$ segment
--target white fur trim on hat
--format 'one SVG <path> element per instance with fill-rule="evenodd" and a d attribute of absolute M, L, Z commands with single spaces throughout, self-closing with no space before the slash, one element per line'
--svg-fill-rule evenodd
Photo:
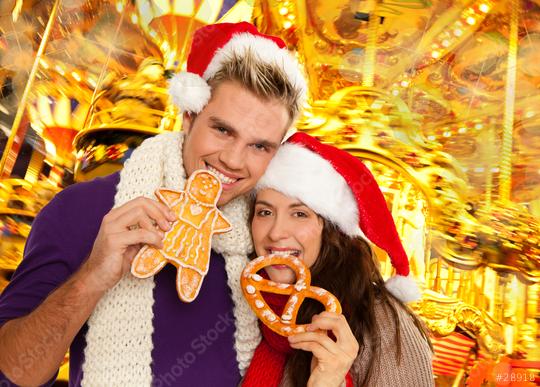
<path fill-rule="evenodd" d="M 408 302 L 415 301 L 421 298 L 421 293 L 416 282 L 413 278 L 400 275 L 395 275 L 387 280 L 385 283 L 387 290 L 398 299 L 403 302 Z"/>
<path fill-rule="evenodd" d="M 204 73 L 203 78 L 207 80 L 213 77 L 219 70 L 223 64 L 234 54 L 244 55 L 249 51 L 257 55 L 260 60 L 266 63 L 276 63 L 285 73 L 295 89 L 299 90 L 299 108 L 301 108 L 305 100 L 307 87 L 305 79 L 299 68 L 298 63 L 291 53 L 285 48 L 280 48 L 276 43 L 269 39 L 247 33 L 240 33 L 235 35 L 221 48 L 217 50 L 215 54 Z"/>
<path fill-rule="evenodd" d="M 352 192 L 344 178 L 333 167 L 329 162 L 317 154 L 299 145 L 287 143 L 281 146 L 270 163 L 265 173 L 256 186 L 257 191 L 266 188 L 270 188 L 297 199 L 317 213 L 335 224 L 346 234 L 350 236 L 361 236 L 365 238 L 358 225 L 359 221 L 358 208 Z"/>
<path fill-rule="evenodd" d="M 199 113 L 207 104 L 211 96 L 211 89 L 205 80 L 195 73 L 185 72 L 178 72 L 169 82 L 169 92 L 175 105 L 185 112 Z"/>

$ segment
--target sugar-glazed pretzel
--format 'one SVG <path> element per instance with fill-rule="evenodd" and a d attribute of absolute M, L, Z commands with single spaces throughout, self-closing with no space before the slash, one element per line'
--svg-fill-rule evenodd
<path fill-rule="evenodd" d="M 241 285 L 244 295 L 252 309 L 263 323 L 275 332 L 283 336 L 288 336 L 306 331 L 306 324 L 296 325 L 296 319 L 299 309 L 305 298 L 312 298 L 322 303 L 327 311 L 341 313 L 341 306 L 337 298 L 332 294 L 324 289 L 310 285 L 311 277 L 310 272 L 301 259 L 293 256 L 281 256 L 273 254 L 259 257 L 248 264 L 243 271 L 241 278 Z M 296 284 L 277 283 L 264 278 L 257 273 L 262 269 L 272 265 L 285 265 L 291 268 L 296 274 Z M 281 316 L 277 316 L 268 305 L 262 296 L 260 291 L 271 293 L 290 295 Z"/>

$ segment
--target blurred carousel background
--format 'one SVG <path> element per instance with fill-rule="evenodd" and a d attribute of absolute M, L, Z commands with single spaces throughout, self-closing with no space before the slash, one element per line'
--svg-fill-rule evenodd
<path fill-rule="evenodd" d="M 24 244 L 36 213 L 65 186 L 117 171 L 142 140 L 159 132 L 181 130 L 181 123 L 167 96 L 167 79 L 173 71 L 183 68 L 194 29 L 218 21 L 253 21 L 261 31 L 281 36 L 298 56 L 309 80 L 310 98 L 298 128 L 361 157 L 374 173 L 382 187 L 411 260 L 412 270 L 423 289 L 423 300 L 411 305 L 426 323 L 432 335 L 435 351 L 434 367 L 437 386 L 529 386 L 540 385 L 540 301 L 540 1 L 534 0 L 129 0 L 1 0 L 0 11 L 0 293 L 21 260 Z M 377 251 L 385 277 L 393 274 L 385 254 Z M 67 380 L 67 365 L 62 366 L 59 379 Z M 496 374 L 507 375 L 496 381 Z"/>

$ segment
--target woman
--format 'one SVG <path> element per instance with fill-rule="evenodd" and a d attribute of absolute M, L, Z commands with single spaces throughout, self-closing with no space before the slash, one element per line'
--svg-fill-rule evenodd
<path fill-rule="evenodd" d="M 419 297 L 417 286 L 408 278 L 409 264 L 383 197 L 372 175 L 360 161 L 348 153 L 321 143 L 304 133 L 296 133 L 280 148 L 257 187 L 251 222 L 253 241 L 257 256 L 272 254 L 294 255 L 300 257 L 311 270 L 312 284 L 326 289 L 336 295 L 343 307 L 343 315 L 327 312 L 316 302 L 306 301 L 300 310 L 298 323 L 309 323 L 308 332 L 286 338 L 279 336 L 261 324 L 263 336 L 244 379 L 244 386 L 385 386 L 432 386 L 431 347 L 420 322 L 403 303 Z M 367 240 L 387 251 L 398 274 L 385 283 Z M 295 283 L 294 272 L 286 265 L 266 267 L 266 275 L 274 282 Z M 279 295 L 264 294 L 266 302 L 280 315 L 287 298 Z"/>

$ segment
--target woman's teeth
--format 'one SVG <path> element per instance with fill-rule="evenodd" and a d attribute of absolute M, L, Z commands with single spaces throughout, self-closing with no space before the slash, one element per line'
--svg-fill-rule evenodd
<path fill-rule="evenodd" d="M 231 178 L 227 176 L 224 175 L 214 168 L 209 165 L 207 165 L 207 169 L 211 172 L 215 174 L 220 180 L 223 184 L 231 184 L 235 183 L 238 179 Z"/>
<path fill-rule="evenodd" d="M 300 253 L 300 251 L 299 250 L 295 250 L 281 251 L 269 250 L 270 252 L 270 254 L 281 256 L 294 256 L 298 257 Z"/>

